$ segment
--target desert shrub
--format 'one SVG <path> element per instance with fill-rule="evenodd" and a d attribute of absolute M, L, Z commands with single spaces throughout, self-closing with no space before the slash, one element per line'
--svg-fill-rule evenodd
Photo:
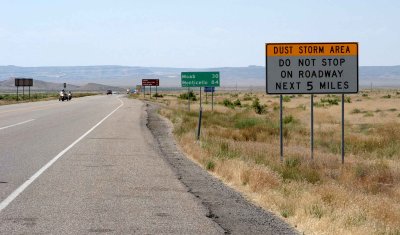
<path fill-rule="evenodd" d="M 289 116 L 285 116 L 283 119 L 283 123 L 286 124 L 293 123 L 295 120 L 293 116 L 291 115 L 287 115 Z"/>
<path fill-rule="evenodd" d="M 321 98 L 320 102 L 324 104 L 331 105 L 338 105 L 339 103 L 339 98 L 337 97 L 329 97 L 327 98 Z"/>
<path fill-rule="evenodd" d="M 321 219 L 324 214 L 324 212 L 322 206 L 321 206 L 317 204 L 313 204 L 313 206 L 312 204 L 308 211 L 310 215 L 316 218 Z"/>
<path fill-rule="evenodd" d="M 349 113 L 353 114 L 357 114 L 361 113 L 361 110 L 357 108 L 354 109 Z"/>
<path fill-rule="evenodd" d="M 234 106 L 239 106 L 240 108 L 241 104 L 241 101 L 238 99 L 236 99 L 233 103 Z"/>
<path fill-rule="evenodd" d="M 253 99 L 252 98 L 251 94 L 246 93 L 244 96 L 243 100 L 245 101 L 249 101 Z"/>
<path fill-rule="evenodd" d="M 364 116 L 365 117 L 372 117 L 375 115 L 371 112 L 369 111 L 365 113 Z"/>
<path fill-rule="evenodd" d="M 290 102 L 291 101 L 291 97 L 289 96 L 283 96 L 282 100 L 283 98 L 283 102 Z"/>
<path fill-rule="evenodd" d="M 299 159 L 297 158 L 287 158 L 285 161 L 285 166 L 291 168 L 298 167 L 301 163 Z"/>
<path fill-rule="evenodd" d="M 158 93 L 156 93 L 152 95 L 154 96 L 152 97 L 156 97 L 163 98 L 163 95 Z"/>
<path fill-rule="evenodd" d="M 214 170 L 215 166 L 216 165 L 214 161 L 210 160 L 208 161 L 207 161 L 206 165 L 206 169 L 212 171 Z"/>
<path fill-rule="evenodd" d="M 388 94 L 384 96 L 382 96 L 382 98 L 389 99 L 392 97 L 390 96 L 392 95 Z"/>
<path fill-rule="evenodd" d="M 258 114 L 262 114 L 266 112 L 266 107 L 265 105 L 261 105 L 258 98 L 257 98 L 253 100 L 252 106 L 256 113 Z"/>
<path fill-rule="evenodd" d="M 302 104 L 300 104 L 297 108 L 304 110 L 306 110 L 306 105 Z"/>
<path fill-rule="evenodd" d="M 189 99 L 193 101 L 197 101 L 196 95 L 195 95 L 193 91 L 190 91 L 179 95 L 178 99 L 179 98 L 180 99 L 187 100 Z"/>
<path fill-rule="evenodd" d="M 234 108 L 234 104 L 228 99 L 224 99 L 222 103 L 223 105 L 230 108 Z"/>

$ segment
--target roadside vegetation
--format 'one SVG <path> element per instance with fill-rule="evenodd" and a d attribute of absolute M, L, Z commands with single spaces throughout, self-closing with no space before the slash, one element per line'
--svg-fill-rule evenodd
<path fill-rule="evenodd" d="M 202 139 L 196 143 L 195 133 L 198 119 L 199 102 L 193 102 L 189 113 L 186 100 L 180 98 L 181 94 L 175 93 L 167 94 L 157 101 L 163 104 L 159 113 L 172 121 L 176 139 L 183 151 L 195 161 L 210 172 L 241 192 L 256 203 L 279 215 L 302 232 L 318 234 L 400 234 L 400 91 L 371 91 L 363 91 L 356 95 L 346 96 L 345 113 L 345 165 L 341 164 L 340 150 L 341 136 L 341 116 L 340 97 L 333 95 L 316 95 L 314 99 L 314 160 L 310 160 L 310 97 L 305 95 L 291 96 L 284 96 L 284 162 L 279 161 L 279 96 L 271 96 L 261 93 L 215 93 L 214 112 L 209 105 L 203 105 Z"/>
<path fill-rule="evenodd" d="M 31 93 L 30 98 L 29 98 L 28 94 L 22 95 L 23 94 L 18 94 L 18 102 L 17 99 L 17 95 L 12 93 L 10 93 L 0 94 L 0 105 L 4 105 L 20 103 L 29 102 L 42 101 L 58 99 L 59 95 L 56 91 L 51 93 Z M 76 98 L 87 96 L 96 95 L 100 93 L 80 92 L 75 92 L 77 93 L 73 93 L 73 99 Z"/>

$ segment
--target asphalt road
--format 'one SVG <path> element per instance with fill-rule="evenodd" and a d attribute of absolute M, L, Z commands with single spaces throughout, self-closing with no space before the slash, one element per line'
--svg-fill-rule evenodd
<path fill-rule="evenodd" d="M 74 99 L 70 102 L 49 101 L 5 106 L 0 107 L 0 234 L 86 234 L 90 233 L 139 234 L 219 234 L 225 231 L 207 215 L 207 210 L 187 189 L 179 180 L 169 165 L 159 154 L 154 145 L 154 140 L 146 125 L 146 114 L 143 102 L 114 96 L 97 96 Z"/>

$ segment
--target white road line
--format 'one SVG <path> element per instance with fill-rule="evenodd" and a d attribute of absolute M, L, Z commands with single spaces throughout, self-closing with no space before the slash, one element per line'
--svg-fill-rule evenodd
<path fill-rule="evenodd" d="M 70 145 L 65 149 L 62 151 L 51 160 L 39 170 L 20 186 L 14 191 L 4 200 L 0 203 L 0 212 L 4 209 L 17 197 L 32 183 L 44 172 L 61 157 L 69 150 L 80 141 L 90 133 L 103 122 L 121 107 L 124 105 L 123 101 L 118 98 L 118 99 L 121 103 L 120 105 L 89 130 Z"/>
<path fill-rule="evenodd" d="M 6 129 L 12 127 L 23 124 L 30 122 L 35 120 L 36 119 L 32 119 L 25 121 L 15 124 L 3 127 L 0 128 L 0 130 Z"/>

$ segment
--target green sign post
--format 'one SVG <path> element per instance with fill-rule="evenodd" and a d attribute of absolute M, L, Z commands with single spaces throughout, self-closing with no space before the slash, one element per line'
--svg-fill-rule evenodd
<path fill-rule="evenodd" d="M 218 72 L 182 72 L 181 75 L 181 86 L 184 87 L 219 87 L 220 85 L 220 73 Z"/>
<path fill-rule="evenodd" d="M 200 136 L 201 123 L 202 113 L 201 89 L 201 87 L 219 87 L 220 85 L 220 73 L 218 72 L 182 72 L 181 75 L 181 86 L 184 87 L 199 87 L 200 89 L 200 105 L 199 120 L 197 134 L 197 140 L 199 140 Z M 189 112 L 190 110 L 190 104 L 189 89 L 188 91 L 188 100 Z"/>

